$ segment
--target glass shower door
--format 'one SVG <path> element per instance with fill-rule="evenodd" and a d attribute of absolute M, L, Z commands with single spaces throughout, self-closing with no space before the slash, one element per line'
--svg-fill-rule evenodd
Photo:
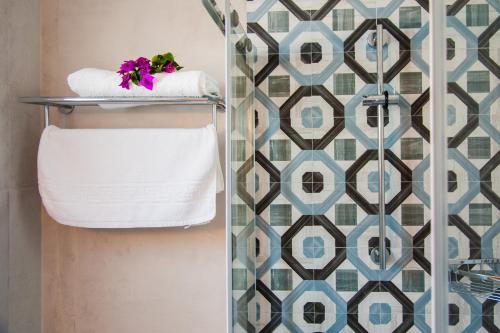
<path fill-rule="evenodd" d="M 500 332 L 500 184 L 500 84 L 500 41 L 498 32 L 500 21 L 499 2 L 481 1 L 447 1 L 445 38 L 447 47 L 445 69 L 447 76 L 446 121 L 443 125 L 446 131 L 448 160 L 447 167 L 448 186 L 447 191 L 448 224 L 444 237 L 448 243 L 449 291 L 447 300 L 449 332 Z"/>
<path fill-rule="evenodd" d="M 257 259 L 258 301 L 273 309 L 261 315 L 261 332 L 384 332 L 418 331 L 415 310 L 430 291 L 430 222 L 427 168 L 429 161 L 428 83 L 429 63 L 428 50 L 421 45 L 428 34 L 428 4 L 421 1 L 248 1 L 249 32 L 259 51 L 256 66 L 256 109 L 259 115 L 256 145 L 258 185 L 256 212 L 261 223 L 256 235 L 267 246 Z M 384 26 L 382 52 L 385 89 L 392 96 L 400 96 L 400 102 L 389 106 L 378 120 L 378 107 L 363 105 L 364 96 L 377 95 L 377 51 L 371 42 L 378 23 Z M 381 185 L 385 196 L 385 235 L 388 251 L 386 267 L 382 269 L 376 255 L 380 242 L 380 219 L 379 198 Z M 383 182 L 379 181 L 379 151 L 384 158 Z M 379 150 L 379 120 L 384 129 L 383 148 Z"/>
<path fill-rule="evenodd" d="M 228 314 L 228 332 L 255 332 L 256 322 L 256 313 L 255 292 L 256 285 L 255 260 L 257 249 L 255 239 L 255 211 L 254 207 L 255 185 L 254 156 L 254 84 L 252 44 L 246 35 L 245 31 L 240 22 L 240 15 L 245 15 L 232 9 L 229 1 L 225 1 L 226 57 L 227 61 L 226 98 L 227 102 L 226 129 L 226 186 L 226 191 L 227 238 L 227 243 L 233 245 L 229 251 L 228 266 L 230 270 L 228 303 L 230 310 Z"/>
<path fill-rule="evenodd" d="M 421 1 L 282 1 L 248 1 L 248 30 L 257 49 L 255 108 L 258 114 L 256 133 L 256 237 L 260 244 L 256 259 L 256 331 L 327 332 L 431 332 L 433 313 L 449 308 L 450 317 L 434 316 L 437 321 L 447 320 L 451 332 L 498 331 L 498 306 L 489 300 L 461 301 L 465 296 L 457 295 L 459 301 L 441 302 L 432 308 L 431 293 L 448 287 L 448 260 L 435 261 L 436 244 L 443 245 L 458 259 L 481 259 L 498 257 L 498 187 L 498 40 L 498 4 L 494 1 L 446 1 L 448 17 L 439 21 L 453 31 L 441 49 L 447 59 L 446 66 L 434 67 L 430 56 L 440 45 L 431 43 L 430 8 L 444 3 Z M 385 90 L 400 101 L 384 110 L 383 120 L 378 118 L 377 107 L 363 105 L 364 96 L 377 95 L 377 51 L 372 42 L 377 23 L 383 26 L 382 54 Z M 447 70 L 449 103 L 431 112 L 431 92 L 436 83 L 432 70 Z M 380 222 L 379 198 L 381 186 L 385 197 L 385 230 L 388 252 L 385 270 L 381 268 L 374 251 L 380 243 Z M 445 126 L 450 128 L 447 150 L 439 150 L 432 134 L 436 124 L 431 118 L 437 112 L 446 113 Z M 437 183 L 430 155 L 438 151 L 450 158 L 449 169 Z M 384 182 L 379 181 L 379 119 L 384 129 Z M 436 204 L 433 189 L 441 181 L 450 201 Z M 444 218 L 430 219 L 445 204 L 451 212 Z M 444 270 L 447 279 L 435 284 L 434 278 Z M 446 227 L 448 236 L 438 229 Z M 447 167 L 445 160 L 437 168 Z M 437 97 L 445 97 L 446 89 Z"/>
<path fill-rule="evenodd" d="M 431 184 L 424 172 L 429 162 L 430 137 L 428 128 L 429 76 L 428 68 L 429 56 L 421 41 L 428 35 L 428 12 L 425 6 L 414 6 L 405 3 L 396 8 L 380 6 L 376 12 L 376 19 L 372 20 L 357 37 L 357 43 L 349 50 L 354 61 L 361 64 L 360 68 L 350 65 L 357 75 L 364 74 L 368 83 L 362 92 L 363 106 L 346 119 L 346 126 L 364 146 L 367 151 L 347 171 L 347 189 L 349 194 L 369 216 L 347 236 L 347 257 L 369 281 L 349 302 L 348 317 L 357 320 L 351 326 L 355 331 L 364 329 L 369 332 L 396 332 L 419 328 L 417 321 L 421 302 L 431 290 L 431 274 L 429 241 L 430 229 L 430 201 L 426 189 Z"/>

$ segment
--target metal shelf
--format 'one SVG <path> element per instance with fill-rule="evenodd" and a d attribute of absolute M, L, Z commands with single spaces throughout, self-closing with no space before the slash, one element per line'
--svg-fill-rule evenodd
<path fill-rule="evenodd" d="M 450 290 L 458 293 L 472 295 L 481 299 L 488 299 L 496 302 L 500 301 L 500 259 L 469 259 L 465 260 L 452 260 L 449 262 L 450 266 Z"/>
<path fill-rule="evenodd" d="M 137 106 L 154 105 L 215 105 L 220 109 L 226 109 L 222 98 L 208 97 L 21 97 L 17 100 L 22 103 L 46 106 L 62 107 L 63 108 L 71 109 L 76 106 L 95 106 L 107 104 L 137 104 Z"/>
<path fill-rule="evenodd" d="M 44 126 L 46 127 L 50 125 L 49 116 L 49 111 L 50 107 L 57 107 L 63 114 L 70 114 L 78 106 L 122 105 L 142 106 L 165 105 L 182 105 L 186 106 L 201 105 L 211 106 L 212 116 L 212 121 L 215 127 L 217 127 L 217 111 L 225 111 L 225 105 L 223 99 L 208 96 L 200 97 L 113 97 L 108 97 L 19 97 L 18 100 L 21 103 L 43 106 L 44 116 Z"/>

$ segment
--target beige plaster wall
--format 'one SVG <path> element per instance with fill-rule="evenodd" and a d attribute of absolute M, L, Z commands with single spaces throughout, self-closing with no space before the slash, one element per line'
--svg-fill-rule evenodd
<path fill-rule="evenodd" d="M 218 198 L 217 220 L 210 224 L 185 230 L 175 229 L 94 230 L 65 227 L 54 222 L 44 213 L 42 220 L 43 240 L 43 331 L 49 333 L 96 332 L 100 333 L 115 332 L 208 332 L 220 333 L 225 331 L 225 238 L 223 193 Z M 65 82 L 68 74 L 82 67 L 117 68 L 122 60 L 169 50 L 175 53 L 180 63 L 187 69 L 200 69 L 214 75 L 223 90 L 225 61 L 224 38 L 201 4 L 201 0 L 151 0 L 147 1 L 127 0 L 41 0 L 42 31 L 42 93 L 46 95 L 64 95 L 71 94 Z M 57 120 L 62 127 L 191 127 L 205 125 L 210 118 L 210 113 L 176 108 L 164 113 L 150 107 L 149 109 L 107 112 L 97 110 L 82 112 Z M 219 133 L 222 141 L 223 127 Z"/>
<path fill-rule="evenodd" d="M 0 333 L 40 333 L 41 313 L 41 259 L 40 255 L 41 239 L 40 216 L 40 202 L 36 185 L 36 154 L 40 130 L 39 113 L 37 108 L 17 103 L 17 96 L 39 94 L 40 51 L 39 34 L 39 0 L 0 0 L 0 189 Z"/>

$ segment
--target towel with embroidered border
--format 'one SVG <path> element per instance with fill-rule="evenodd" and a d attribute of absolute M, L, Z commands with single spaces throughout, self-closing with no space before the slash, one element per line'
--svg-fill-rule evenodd
<path fill-rule="evenodd" d="M 216 193 L 223 191 L 223 179 L 219 160 L 216 131 L 213 124 L 203 128 L 189 129 L 61 129 L 51 125 L 45 129 L 41 138 L 38 156 L 38 178 L 40 195 L 48 214 L 56 221 L 65 225 L 88 228 L 132 228 L 188 226 L 209 223 L 216 215 Z"/>

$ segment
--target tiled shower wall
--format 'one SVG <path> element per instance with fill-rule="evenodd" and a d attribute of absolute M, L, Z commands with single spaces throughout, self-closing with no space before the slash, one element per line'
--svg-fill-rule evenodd
<path fill-rule="evenodd" d="M 238 255 L 255 271 L 256 283 L 253 290 L 247 276 L 240 286 L 233 278 L 233 288 L 241 290 L 234 331 L 263 332 L 430 332 L 430 280 L 429 87 L 429 26 L 428 1 L 424 0 L 260 0 L 248 1 L 248 32 L 256 52 L 255 79 L 255 141 L 256 195 L 255 210 L 256 262 L 253 268 L 252 248 Z M 498 34 L 500 5 L 498 0 L 458 1 L 448 3 L 447 67 L 449 80 L 448 122 L 450 155 L 449 180 L 450 220 L 450 258 L 499 257 L 499 152 L 498 83 L 499 67 Z M 366 43 L 378 22 L 385 28 L 384 65 L 386 90 L 401 97 L 400 106 L 391 106 L 385 117 L 385 142 L 387 235 L 391 250 L 387 270 L 380 271 L 369 255 L 371 241 L 378 236 L 376 109 L 361 106 L 363 96 L 376 93 L 376 51 Z M 450 294 L 450 332 L 499 332 L 500 306 L 470 297 Z M 254 236 L 251 228 L 247 227 L 249 238 Z"/>
<path fill-rule="evenodd" d="M 230 198 L 231 210 L 230 214 L 231 226 L 230 234 L 232 247 L 231 293 L 232 305 L 231 322 L 234 332 L 255 332 L 256 323 L 255 282 L 256 239 L 255 226 L 255 179 L 254 102 L 255 94 L 252 49 L 244 27 L 239 19 L 241 12 L 237 12 L 228 6 L 226 1 L 226 16 L 230 21 L 229 28 L 226 32 L 226 39 L 228 54 L 227 65 L 231 83 L 230 99 L 226 107 L 230 107 L 230 127 L 225 130 L 230 131 L 229 150 L 230 154 L 231 178 Z"/>
<path fill-rule="evenodd" d="M 500 1 L 458 1 L 448 6 L 447 51 L 448 89 L 447 101 L 448 124 L 448 179 L 449 225 L 448 229 L 449 255 L 452 259 L 467 258 L 500 258 L 500 197 L 500 180 L 499 176 L 500 150 L 500 104 L 498 100 L 500 92 L 499 80 L 500 74 L 500 36 L 498 32 L 500 25 Z M 486 301 L 450 293 L 449 300 L 450 324 L 469 332 L 500 332 L 500 305 L 492 300 Z"/>

